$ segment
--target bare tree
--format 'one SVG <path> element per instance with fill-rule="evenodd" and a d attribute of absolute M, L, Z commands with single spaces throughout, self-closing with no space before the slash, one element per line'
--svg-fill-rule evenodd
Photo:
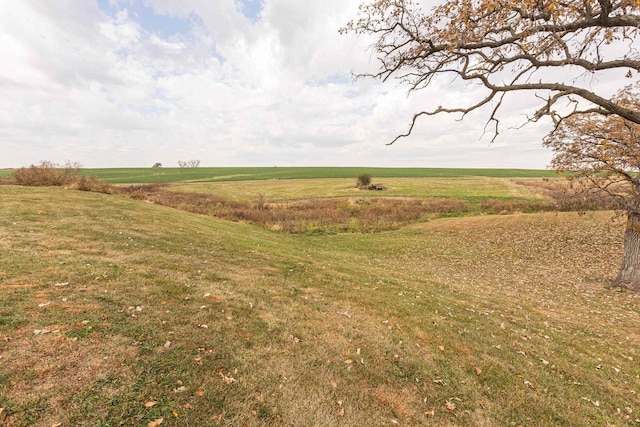
<path fill-rule="evenodd" d="M 196 168 L 200 166 L 200 160 L 189 160 L 185 161 L 179 160 L 178 163 L 179 167 L 183 168 L 187 167 Z"/>
<path fill-rule="evenodd" d="M 419 117 L 444 113 L 459 113 L 463 115 L 485 106 L 492 108 L 488 121 L 494 125 L 494 139 L 499 133 L 499 111 L 507 94 L 526 91 L 535 93 L 541 100 L 539 108 L 531 113 L 529 120 L 536 121 L 545 116 L 553 118 L 556 124 L 569 115 L 594 112 L 605 115 L 615 114 L 635 123 L 640 123 L 640 111 L 622 105 L 585 87 L 557 80 L 557 74 L 550 78 L 548 70 L 560 69 L 565 72 L 578 70 L 593 75 L 617 70 L 617 77 L 625 76 L 636 79 L 640 66 L 640 56 L 634 41 L 640 30 L 640 2 L 633 0 L 573 0 L 563 1 L 541 0 L 449 0 L 425 14 L 412 0 L 380 0 L 360 7 L 359 19 L 349 23 L 341 32 L 372 35 L 377 39 L 372 48 L 381 65 L 378 73 L 358 75 L 382 79 L 395 78 L 407 85 L 410 91 L 426 89 L 439 76 L 444 75 L 479 84 L 486 89 L 485 96 L 466 105 L 442 106 L 416 113 L 407 133 L 398 136 L 393 142 L 410 134 Z M 555 109 L 561 100 L 568 100 L 572 108 Z"/>
<path fill-rule="evenodd" d="M 341 31 L 371 36 L 375 40 L 372 49 L 380 64 L 377 72 L 358 76 L 384 80 L 396 79 L 408 87 L 409 92 L 427 89 L 442 76 L 469 83 L 485 90 L 478 99 L 466 98 L 457 105 L 434 106 L 414 114 L 407 132 L 397 136 L 390 144 L 411 134 L 420 117 L 456 112 L 463 117 L 471 111 L 487 108 L 487 124 L 496 139 L 500 132 L 500 115 L 507 95 L 527 92 L 533 94 L 540 103 L 531 110 L 527 122 L 535 122 L 546 116 L 553 120 L 556 137 L 560 138 L 564 122 L 578 128 L 598 117 L 622 122 L 631 127 L 640 124 L 640 109 L 637 103 L 631 103 L 623 96 L 614 97 L 594 91 L 585 76 L 618 83 L 618 89 L 637 82 L 640 69 L 640 50 L 636 39 L 640 31 L 640 0 L 448 0 L 426 13 L 412 0 L 377 0 L 360 6 L 359 16 Z M 616 280 L 615 285 L 640 289 L 640 259 L 630 280 Z M 625 243 L 625 261 L 629 251 L 640 251 L 640 236 L 637 243 Z M 630 219 L 626 235 L 640 224 Z"/>

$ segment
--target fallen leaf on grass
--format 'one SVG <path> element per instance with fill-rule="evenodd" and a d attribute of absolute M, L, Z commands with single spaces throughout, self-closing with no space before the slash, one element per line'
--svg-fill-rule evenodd
<path fill-rule="evenodd" d="M 343 362 L 346 364 L 352 364 L 353 362 L 353 360 L 349 359 L 348 359 Z"/>
<path fill-rule="evenodd" d="M 235 378 L 232 377 L 231 372 L 225 375 L 222 370 L 218 372 L 220 373 L 219 374 L 222 378 L 224 383 L 228 385 L 232 384 L 232 383 L 236 382 Z"/>
<path fill-rule="evenodd" d="M 477 367 L 475 367 L 475 371 L 477 375 L 481 375 L 482 371 L 481 368 Z"/>
<path fill-rule="evenodd" d="M 157 427 L 163 423 L 164 422 L 164 418 L 160 418 L 153 421 L 151 421 L 148 423 L 148 427 Z"/>
<path fill-rule="evenodd" d="M 204 391 L 200 389 L 195 392 L 196 395 L 201 397 L 204 396 Z"/>
<path fill-rule="evenodd" d="M 159 402 L 155 401 L 149 401 L 144 404 L 144 405 L 146 408 L 150 408 L 157 404 Z"/>
<path fill-rule="evenodd" d="M 424 414 L 428 416 L 435 416 L 435 409 L 431 409 L 433 410 L 425 411 L 425 413 Z"/>
<path fill-rule="evenodd" d="M 594 401 L 587 397 L 582 397 L 582 399 L 593 404 L 594 406 L 598 407 L 600 406 L 600 402 L 596 400 L 597 401 Z"/>
<path fill-rule="evenodd" d="M 42 329 L 38 330 L 34 330 L 34 335 L 41 335 L 46 334 L 52 332 L 49 330 L 45 329 Z"/>
<path fill-rule="evenodd" d="M 456 409 L 456 407 L 455 403 L 448 401 L 447 401 L 445 405 L 446 409 L 450 411 L 452 411 Z"/>
<path fill-rule="evenodd" d="M 48 303 L 42 303 L 38 304 L 38 307 L 43 308 L 41 307 L 45 307 L 51 304 L 51 302 L 46 302 Z"/>
<path fill-rule="evenodd" d="M 69 282 L 62 282 L 54 284 L 55 287 L 59 287 L 68 286 L 69 284 Z"/>
<path fill-rule="evenodd" d="M 184 386 L 181 386 L 173 390 L 176 393 L 180 393 L 185 391 L 188 389 Z"/>
<path fill-rule="evenodd" d="M 336 412 L 337 415 L 340 416 L 344 416 L 344 411 L 343 402 L 342 400 L 338 400 L 337 403 L 339 408 L 338 409 Z"/>
<path fill-rule="evenodd" d="M 446 386 L 447 386 L 447 384 L 445 380 L 441 379 L 437 379 L 432 381 L 434 382 L 434 383 L 439 385 Z"/>

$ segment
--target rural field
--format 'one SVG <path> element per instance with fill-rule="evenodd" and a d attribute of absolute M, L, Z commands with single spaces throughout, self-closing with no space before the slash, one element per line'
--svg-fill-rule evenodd
<path fill-rule="evenodd" d="M 0 185 L 0 426 L 394 426 L 640 426 L 640 295 L 607 287 L 620 265 L 624 224 L 611 211 L 578 209 L 552 196 L 551 186 L 565 185 L 549 171 L 370 169 L 374 182 L 384 183 L 386 191 L 365 191 L 354 188 L 358 168 L 215 168 L 147 170 L 82 170 L 118 187 L 103 193 L 51 187 Z M 304 227 L 287 228 L 297 216 L 285 217 L 284 211 L 307 212 L 310 201 L 321 204 L 317 212 L 348 212 L 350 216 L 306 217 Z M 404 209 L 416 211 L 413 217 L 400 216 Z"/>

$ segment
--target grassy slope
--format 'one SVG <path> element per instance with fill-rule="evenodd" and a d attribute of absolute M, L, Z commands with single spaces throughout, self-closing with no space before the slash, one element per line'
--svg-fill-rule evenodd
<path fill-rule="evenodd" d="M 361 167 L 222 167 L 218 168 L 165 168 L 157 169 L 149 168 L 95 169 L 83 169 L 83 173 L 95 176 L 108 183 L 154 183 L 191 181 L 204 182 L 235 181 L 277 179 L 347 178 L 354 180 L 359 174 L 369 173 L 377 180 L 392 177 L 406 177 L 410 178 L 423 177 L 444 178 L 478 176 L 508 178 L 513 177 L 551 177 L 555 175 L 552 171 L 538 170 L 508 169 L 450 169 L 428 168 L 383 168 Z"/>
<path fill-rule="evenodd" d="M 162 417 L 165 425 L 386 425 L 396 422 L 406 425 L 633 425 L 638 412 L 640 338 L 637 331 L 640 307 L 639 295 L 602 288 L 613 277 L 620 253 L 621 226 L 609 224 L 607 214 L 481 217 L 440 220 L 395 232 L 372 235 L 289 236 L 112 196 L 51 189 L 0 187 L 0 292 L 0 406 L 4 425 L 142 425 Z"/>

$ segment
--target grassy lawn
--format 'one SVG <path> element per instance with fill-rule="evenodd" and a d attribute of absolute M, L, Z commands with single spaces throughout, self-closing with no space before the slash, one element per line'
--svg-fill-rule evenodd
<path fill-rule="evenodd" d="M 240 425 L 341 425 L 528 426 L 637 425 L 639 417 L 640 300 L 637 294 L 608 289 L 603 286 L 615 276 L 621 254 L 623 225 L 611 222 L 609 213 L 484 216 L 441 219 L 385 233 L 307 236 L 278 233 L 245 224 L 232 223 L 117 196 L 56 189 L 0 186 L 0 425 L 138 426 L 161 420 L 163 426 Z M 421 191 L 419 181 L 401 191 Z M 341 191 L 338 180 L 331 191 Z"/>

